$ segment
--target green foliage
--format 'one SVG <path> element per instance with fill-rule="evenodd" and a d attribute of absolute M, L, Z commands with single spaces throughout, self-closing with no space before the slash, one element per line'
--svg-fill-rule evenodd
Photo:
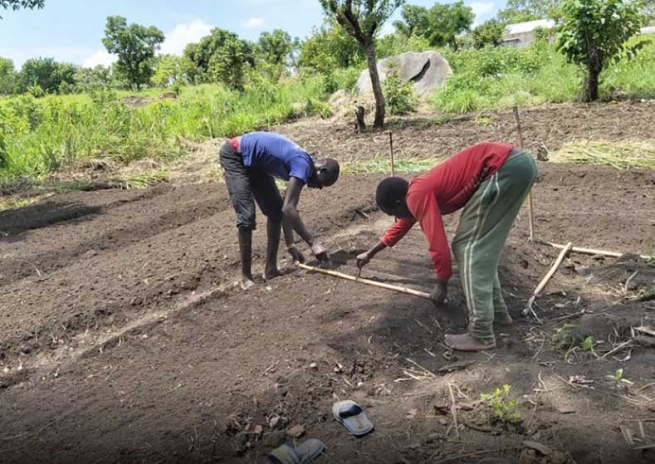
<path fill-rule="evenodd" d="M 397 34 L 389 34 L 377 40 L 377 57 L 381 59 L 412 51 L 415 52 L 421 52 L 433 49 L 429 42 L 425 38 L 418 36 L 407 36 L 403 34 L 395 33 Z"/>
<path fill-rule="evenodd" d="M 562 0 L 507 0 L 506 8 L 498 12 L 497 17 L 503 24 L 514 24 L 528 21 L 544 19 L 548 17 L 554 18 L 558 16 L 559 8 Z"/>
<path fill-rule="evenodd" d="M 496 20 L 489 20 L 476 27 L 471 33 L 471 37 L 473 42 L 473 46 L 478 50 L 487 46 L 491 46 L 496 47 L 502 45 L 505 26 Z"/>
<path fill-rule="evenodd" d="M 28 91 L 31 86 L 38 85 L 45 93 L 57 93 L 62 83 L 75 84 L 75 76 L 78 68 L 71 64 L 61 63 L 57 63 L 51 58 L 28 59 L 23 65 L 19 77 L 19 90 L 22 92 Z"/>
<path fill-rule="evenodd" d="M 13 61 L 5 58 L 0 58 L 0 95 L 9 95 L 14 94 L 17 90 L 17 83 L 18 75 L 16 72 Z"/>
<path fill-rule="evenodd" d="M 249 42 L 239 39 L 237 34 L 218 28 L 211 30 L 211 34 L 203 38 L 199 43 L 189 44 L 185 50 L 184 55 L 192 65 L 189 71 L 189 78 L 192 83 L 199 83 L 220 82 L 232 89 L 243 89 L 245 77 L 249 68 L 255 65 L 255 59 L 253 47 Z"/>
<path fill-rule="evenodd" d="M 298 40 L 293 40 L 287 32 L 279 29 L 276 29 L 271 32 L 263 32 L 260 36 L 256 47 L 257 53 L 265 63 L 276 65 L 286 65 L 289 63 L 292 53 L 298 46 Z"/>
<path fill-rule="evenodd" d="M 405 5 L 400 13 L 404 21 L 395 21 L 394 25 L 399 33 L 408 36 L 417 36 L 425 38 L 431 46 L 444 46 L 449 45 L 455 49 L 458 48 L 457 37 L 464 32 L 469 31 L 475 17 L 472 8 L 465 5 L 462 0 L 449 4 L 436 3 L 432 8 L 428 8 L 411 5 Z"/>
<path fill-rule="evenodd" d="M 133 23 L 128 26 L 126 18 L 118 16 L 109 16 L 107 20 L 103 43 L 109 53 L 118 55 L 118 61 L 115 66 L 116 72 L 138 90 L 143 86 L 148 84 L 154 72 L 152 66 L 156 51 L 164 41 L 164 34 L 154 26 L 148 27 Z"/>
<path fill-rule="evenodd" d="M 587 337 L 586 337 L 582 344 L 582 347 L 584 351 L 595 355 L 595 349 L 594 351 L 595 344 L 596 344 L 593 336 L 589 336 Z"/>
<path fill-rule="evenodd" d="M 254 84 L 247 83 L 241 92 L 229 90 L 223 86 L 202 86 L 183 89 L 180 99 L 160 101 L 141 107 L 131 107 L 123 104 L 115 92 L 109 89 L 92 90 L 89 96 L 81 95 L 68 97 L 52 96 L 36 99 L 28 94 L 0 100 L 0 178 L 22 177 L 41 178 L 77 160 L 84 159 L 102 159 L 118 165 L 145 158 L 153 158 L 164 162 L 175 159 L 184 153 L 185 147 L 178 142 L 181 138 L 199 142 L 211 138 L 232 136 L 260 128 L 282 123 L 297 115 L 296 108 L 299 103 L 305 112 L 326 116 L 329 109 L 324 104 L 323 79 L 310 77 L 277 85 L 265 82 Z"/>
<path fill-rule="evenodd" d="M 24 8 L 32 9 L 36 8 L 41 9 L 44 7 L 45 0 L 0 0 L 0 7 L 6 10 L 11 9 L 15 11 L 21 9 L 21 8 L 26 9 Z M 1 15 L 0 19 L 2 19 Z"/>
<path fill-rule="evenodd" d="M 323 74 L 327 74 L 332 72 L 336 69 L 343 69 L 362 65 L 365 59 L 364 53 L 362 49 L 355 39 L 336 24 L 329 24 L 319 29 L 315 29 L 310 37 L 302 43 L 298 60 L 299 68 L 310 69 Z"/>
<path fill-rule="evenodd" d="M 164 55 L 159 57 L 158 56 L 155 66 L 155 71 L 152 80 L 153 84 L 159 87 L 165 87 L 173 85 L 177 83 L 183 84 L 187 79 L 187 74 L 191 66 L 189 60 L 185 57 L 170 55 Z"/>
<path fill-rule="evenodd" d="M 487 403 L 492 412 L 492 421 L 508 424 L 514 424 L 520 422 L 521 418 L 520 414 L 517 410 L 518 404 L 518 399 L 509 400 L 509 396 L 511 389 L 511 385 L 505 385 L 501 388 L 497 388 L 492 394 L 481 394 L 480 397 L 481 401 Z"/>
<path fill-rule="evenodd" d="M 112 82 L 112 73 L 111 68 L 100 65 L 93 68 L 82 68 L 78 70 L 75 76 L 75 80 L 79 91 L 88 92 L 94 89 L 104 88 L 110 86 Z"/>
<path fill-rule="evenodd" d="M 416 100 L 411 82 L 405 82 L 401 79 L 395 66 L 390 65 L 387 74 L 386 78 L 383 84 L 383 89 L 387 105 L 392 115 L 401 115 L 406 114 L 412 111 Z"/>
<path fill-rule="evenodd" d="M 629 0 L 562 0 L 562 20 L 557 39 L 557 47 L 566 57 L 568 61 L 585 68 L 587 75 L 584 91 L 584 101 L 596 101 L 599 97 L 599 76 L 606 67 L 624 57 L 633 57 L 642 46 L 643 42 L 628 47 L 628 40 L 637 34 L 645 20 L 641 13 L 641 2 Z"/>

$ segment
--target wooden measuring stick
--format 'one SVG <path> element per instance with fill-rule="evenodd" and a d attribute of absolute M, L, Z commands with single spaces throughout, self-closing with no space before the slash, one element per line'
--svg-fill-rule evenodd
<path fill-rule="evenodd" d="M 308 271 L 315 272 L 339 278 L 372 286 L 419 297 L 426 299 L 430 299 L 430 294 L 411 289 L 406 287 L 402 287 L 359 278 L 346 274 L 334 271 L 313 267 L 303 264 L 297 264 L 299 267 Z"/>
<path fill-rule="evenodd" d="M 529 231 L 530 229 L 529 241 L 534 241 L 534 207 L 533 202 L 532 189 L 531 188 L 528 194 L 529 216 Z M 516 105 L 513 109 L 514 115 L 516 121 L 519 143 L 519 148 L 524 149 L 524 143 L 522 131 L 519 114 L 518 108 Z"/>
<path fill-rule="evenodd" d="M 533 293 L 532 297 L 529 300 L 527 306 L 523 311 L 523 315 L 526 315 L 532 311 L 532 306 L 541 293 L 557 270 L 567 254 L 571 251 L 573 243 L 569 242 L 560 253 L 557 259 L 546 275 L 539 284 Z"/>
<path fill-rule="evenodd" d="M 389 134 L 390 150 L 391 174 L 393 178 L 394 176 L 395 178 L 395 162 L 394 158 L 393 141 L 393 134 L 390 130 Z"/>
<path fill-rule="evenodd" d="M 618 258 L 623 256 L 625 254 L 616 252 L 601 250 L 592 249 L 577 247 L 572 247 L 570 251 L 577 253 L 591 255 L 599 255 Z M 545 242 L 554 248 L 560 249 L 564 249 L 566 245 L 554 244 L 556 243 Z M 637 255 L 642 259 L 649 260 L 651 257 L 644 255 Z"/>

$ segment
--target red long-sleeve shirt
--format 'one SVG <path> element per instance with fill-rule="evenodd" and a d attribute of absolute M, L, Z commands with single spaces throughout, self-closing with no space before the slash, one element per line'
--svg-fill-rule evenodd
<path fill-rule="evenodd" d="M 440 280 L 448 280 L 452 275 L 451 255 L 441 215 L 452 213 L 464 207 L 481 183 L 496 173 L 504 163 L 514 147 L 508 144 L 490 143 L 481 143 L 454 155 L 422 175 L 410 180 L 408 193 L 406 197 L 407 206 L 414 217 L 399 220 L 385 233 L 381 240 L 387 247 L 393 247 L 414 225 L 418 221 L 429 243 L 429 252 L 437 275 Z"/>

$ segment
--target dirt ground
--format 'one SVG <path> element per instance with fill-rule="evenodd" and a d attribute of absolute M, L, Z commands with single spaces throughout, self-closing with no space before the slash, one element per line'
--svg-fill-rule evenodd
<path fill-rule="evenodd" d="M 295 443 L 311 437 L 323 439 L 329 450 L 317 463 L 655 463 L 655 349 L 634 329 L 655 325 L 655 302 L 645 297 L 655 283 L 655 266 L 633 256 L 612 259 L 572 254 L 564 263 L 534 308 L 539 321 L 520 315 L 530 295 L 559 252 L 541 243 L 528 243 L 527 210 L 521 212 L 500 265 L 504 296 L 517 323 L 512 329 L 498 330 L 499 347 L 493 353 L 453 354 L 442 345 L 444 333 L 461 331 L 464 305 L 457 272 L 451 284 L 448 308 L 437 310 L 429 301 L 299 270 L 280 258 L 286 275 L 243 293 L 233 285 L 238 269 L 234 219 L 223 184 L 166 184 L 144 191 L 103 191 L 57 195 L 17 211 L 0 214 L 0 463 L 79 463 L 264 462 L 267 453 L 287 439 L 286 431 L 299 424 L 305 432 Z M 543 164 L 534 192 L 538 239 L 649 256 L 655 248 L 655 172 L 639 170 L 620 172 L 609 168 Z M 374 243 L 391 221 L 376 210 L 372 194 L 381 176 L 343 177 L 336 188 L 304 193 L 301 206 L 306 223 L 333 251 L 340 271 L 354 274 L 354 255 Z M 591 138 L 651 138 L 652 107 L 619 105 L 533 110 L 525 113 L 526 135 L 538 145 Z M 393 250 L 384 252 L 362 272 L 364 277 L 429 291 L 435 280 L 421 232 L 417 227 Z M 401 158 L 436 144 L 453 149 L 477 138 L 503 140 L 512 137 L 508 125 L 469 120 L 442 124 L 417 123 L 396 130 Z M 285 125 L 281 130 L 330 154 L 375 153 L 383 135 L 351 135 L 346 124 Z M 344 398 L 359 401 L 376 427 L 373 435 L 355 440 L 331 416 L 331 404 Z M 504 385 L 511 386 L 509 398 L 518 400 L 516 422 L 494 420 L 492 408 L 478 399 Z M 265 243 L 264 222 L 255 234 L 255 271 L 262 274 Z M 623 122 L 626 117 L 641 118 L 641 130 Z M 451 235 L 458 220 L 455 214 L 446 220 Z M 590 132 L 588 121 L 598 118 L 598 132 Z"/>

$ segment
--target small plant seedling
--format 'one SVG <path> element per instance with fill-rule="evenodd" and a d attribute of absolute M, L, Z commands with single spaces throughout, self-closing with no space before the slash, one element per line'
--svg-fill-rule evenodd
<path fill-rule="evenodd" d="M 616 388 L 626 388 L 635 384 L 629 380 L 624 377 L 624 372 L 622 368 L 620 368 L 612 375 L 607 375 L 606 378 L 612 382 L 613 382 Z"/>
<path fill-rule="evenodd" d="M 520 413 L 516 410 L 518 406 L 518 399 L 509 400 L 511 385 L 505 385 L 501 388 L 497 388 L 492 394 L 480 394 L 480 400 L 488 404 L 492 411 L 492 422 L 500 422 L 506 424 L 515 424 L 521 421 Z"/>
<path fill-rule="evenodd" d="M 594 348 L 596 344 L 595 340 L 593 336 L 587 336 L 583 342 L 582 347 L 584 351 L 584 352 L 589 353 L 594 356 L 596 356 L 596 352 L 595 352 Z"/>

